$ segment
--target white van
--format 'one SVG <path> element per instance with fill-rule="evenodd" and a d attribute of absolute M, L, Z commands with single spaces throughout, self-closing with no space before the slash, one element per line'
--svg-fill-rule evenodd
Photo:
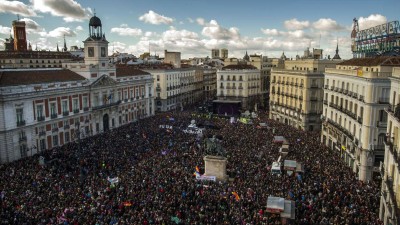
<path fill-rule="evenodd" d="M 280 176 L 281 172 L 281 163 L 279 162 L 274 162 L 272 163 L 271 172 L 273 174 L 279 174 Z"/>

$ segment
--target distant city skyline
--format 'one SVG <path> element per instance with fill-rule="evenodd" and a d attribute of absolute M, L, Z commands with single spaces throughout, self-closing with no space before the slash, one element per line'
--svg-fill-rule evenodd
<path fill-rule="evenodd" d="M 65 36 L 68 48 L 74 45 L 83 48 L 83 42 L 88 36 L 88 21 L 95 14 L 101 19 L 104 32 L 109 43 L 109 53 L 118 52 L 132 53 L 137 56 L 150 50 L 151 54 L 163 55 L 164 50 L 181 52 L 183 58 L 211 56 L 211 48 L 225 48 L 229 50 L 229 57 L 242 58 L 246 51 L 250 54 L 260 54 L 272 57 L 279 57 L 284 50 L 286 57 L 295 58 L 296 54 L 301 56 L 306 48 L 322 48 L 325 56 L 334 56 L 337 42 L 339 43 L 340 56 L 345 59 L 351 58 L 350 39 L 353 18 L 357 18 L 361 29 L 400 19 L 396 9 L 400 8 L 400 1 L 396 0 L 379 1 L 373 0 L 348 0 L 325 1 L 310 0 L 254 1 L 249 2 L 215 1 L 216 2 L 177 0 L 171 1 L 151 0 L 147 1 L 125 0 L 112 2 L 108 1 L 70 0 L 40 0 L 12 1 L 0 0 L 0 50 L 4 50 L 4 42 L 11 34 L 12 21 L 19 18 L 27 23 L 27 38 L 34 49 L 55 51 L 58 44 L 62 48 Z"/>

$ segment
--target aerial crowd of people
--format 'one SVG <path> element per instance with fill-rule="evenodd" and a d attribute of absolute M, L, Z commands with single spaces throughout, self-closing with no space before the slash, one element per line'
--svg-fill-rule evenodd
<path fill-rule="evenodd" d="M 336 151 L 321 145 L 319 133 L 302 131 L 269 119 L 266 112 L 258 112 L 258 117 L 253 120 L 253 124 L 233 123 L 228 119 L 221 117 L 203 118 L 193 117 L 192 111 L 158 113 L 160 114 L 90 137 L 72 142 L 11 163 L 0 166 L 0 224 L 91 224 L 95 225 L 110 224 L 236 224 L 240 225 L 255 224 L 281 224 L 281 215 L 267 212 L 266 208 L 268 195 L 295 201 L 295 219 L 290 221 L 291 224 L 366 224 L 383 224 L 379 219 L 379 184 L 372 182 L 364 183 L 358 180 L 350 168 L 345 165 Z M 204 154 L 203 141 L 199 135 L 182 132 L 194 118 L 197 123 L 207 121 L 220 129 L 205 129 L 202 139 L 217 135 L 221 140 L 221 144 L 227 155 L 227 171 L 229 178 L 227 182 L 199 181 L 194 175 L 196 165 L 200 170 L 200 174 L 204 173 Z M 278 158 L 280 144 L 272 142 L 275 135 L 283 135 L 290 142 L 290 151 L 286 157 L 304 164 L 304 172 L 301 178 L 284 173 L 280 176 L 271 174 L 270 165 Z M 257 125 L 261 122 L 266 123 L 270 129 L 260 129 Z M 45 165 L 39 165 L 39 157 L 44 157 Z"/>

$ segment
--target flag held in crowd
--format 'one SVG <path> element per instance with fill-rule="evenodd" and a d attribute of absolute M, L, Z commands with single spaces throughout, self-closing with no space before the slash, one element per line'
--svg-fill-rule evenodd
<path fill-rule="evenodd" d="M 119 182 L 119 178 L 118 177 L 112 178 L 107 177 L 107 179 L 111 184 L 112 185 Z"/>
<path fill-rule="evenodd" d="M 232 193 L 235 197 L 236 201 L 239 201 L 240 199 L 240 197 L 237 192 L 233 191 Z"/>

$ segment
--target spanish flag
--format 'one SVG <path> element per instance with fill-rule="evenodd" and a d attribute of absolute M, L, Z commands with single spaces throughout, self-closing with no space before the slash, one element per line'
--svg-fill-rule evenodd
<path fill-rule="evenodd" d="M 124 202 L 123 201 L 123 205 L 126 207 L 132 206 L 132 203 L 128 201 Z"/>
<path fill-rule="evenodd" d="M 239 201 L 240 199 L 240 197 L 237 192 L 236 193 L 235 191 L 231 193 L 235 196 L 236 201 Z"/>
<path fill-rule="evenodd" d="M 202 176 L 200 175 L 200 171 L 197 165 L 195 168 L 195 173 L 193 175 L 197 177 L 198 177 Z"/>

